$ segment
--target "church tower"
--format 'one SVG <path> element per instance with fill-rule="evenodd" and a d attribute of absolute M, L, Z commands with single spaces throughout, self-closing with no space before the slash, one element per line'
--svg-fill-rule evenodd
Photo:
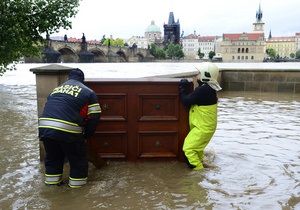
<path fill-rule="evenodd" d="M 168 24 L 164 24 L 164 48 L 167 48 L 170 43 L 172 42 L 174 45 L 179 44 L 180 44 L 180 27 L 179 18 L 175 23 L 174 16 L 173 12 L 170 12 L 169 17 Z"/>
<path fill-rule="evenodd" d="M 261 5 L 259 3 L 259 8 L 257 12 L 256 13 L 256 21 L 257 22 L 253 23 L 254 27 L 253 32 L 256 33 L 264 33 L 264 24 L 266 24 L 262 22 L 262 18 L 263 14 L 261 9 Z"/>

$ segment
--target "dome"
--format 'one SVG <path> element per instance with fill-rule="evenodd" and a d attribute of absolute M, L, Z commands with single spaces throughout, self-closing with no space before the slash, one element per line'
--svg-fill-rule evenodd
<path fill-rule="evenodd" d="M 148 33 L 160 32 L 160 28 L 157 26 L 156 26 L 154 21 L 151 21 L 151 25 L 150 25 L 147 27 L 145 32 Z"/>

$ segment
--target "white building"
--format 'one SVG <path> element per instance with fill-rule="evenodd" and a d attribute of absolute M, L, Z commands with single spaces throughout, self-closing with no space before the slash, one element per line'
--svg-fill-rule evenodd
<path fill-rule="evenodd" d="M 203 52 L 204 56 L 202 59 L 209 59 L 209 53 L 212 51 L 216 53 L 217 55 L 216 50 L 217 36 L 204 36 L 196 35 L 196 33 L 183 37 L 182 38 L 182 46 L 185 57 L 185 59 L 189 60 L 190 59 L 200 59 L 198 55 L 198 52 L 199 48 L 202 54 Z M 221 56 L 221 49 L 218 48 L 219 52 L 219 56 Z"/>
<path fill-rule="evenodd" d="M 182 37 L 181 42 L 182 40 L 182 45 L 184 56 L 185 54 L 185 59 L 189 60 L 198 59 L 199 59 L 198 53 L 199 45 L 199 41 L 200 35 L 196 35 L 195 33 L 184 37 Z"/>
<path fill-rule="evenodd" d="M 130 46 L 131 46 L 135 43 L 136 44 L 138 48 L 142 48 L 146 49 L 151 46 L 149 45 L 152 43 L 161 43 L 163 39 L 162 38 L 162 34 L 159 27 L 155 25 L 155 22 L 153 21 L 150 22 L 152 23 L 148 26 L 147 27 L 144 33 L 144 37 L 137 36 L 133 36 L 129 39 L 127 40 L 123 40 Z"/>

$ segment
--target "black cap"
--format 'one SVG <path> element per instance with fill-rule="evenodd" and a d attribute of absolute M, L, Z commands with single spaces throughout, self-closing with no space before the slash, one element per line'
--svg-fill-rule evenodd
<path fill-rule="evenodd" d="M 79 81 L 83 83 L 84 79 L 84 75 L 83 71 L 77 68 L 72 70 L 71 71 L 69 74 L 69 79 L 74 79 Z"/>

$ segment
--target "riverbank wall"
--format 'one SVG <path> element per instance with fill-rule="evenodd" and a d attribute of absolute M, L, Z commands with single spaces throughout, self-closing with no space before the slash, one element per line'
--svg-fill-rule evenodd
<path fill-rule="evenodd" d="M 272 68 L 256 68 L 250 67 L 239 68 L 229 67 L 223 68 L 219 68 L 220 72 L 218 80 L 221 86 L 223 91 L 247 91 L 270 92 L 279 92 L 300 93 L 300 65 L 299 68 L 280 68 L 276 69 Z M 167 77 L 184 78 L 191 77 L 196 80 L 195 76 L 197 73 L 196 69 L 195 71 L 188 72 L 177 74 L 170 74 L 162 75 L 162 77 Z"/>

